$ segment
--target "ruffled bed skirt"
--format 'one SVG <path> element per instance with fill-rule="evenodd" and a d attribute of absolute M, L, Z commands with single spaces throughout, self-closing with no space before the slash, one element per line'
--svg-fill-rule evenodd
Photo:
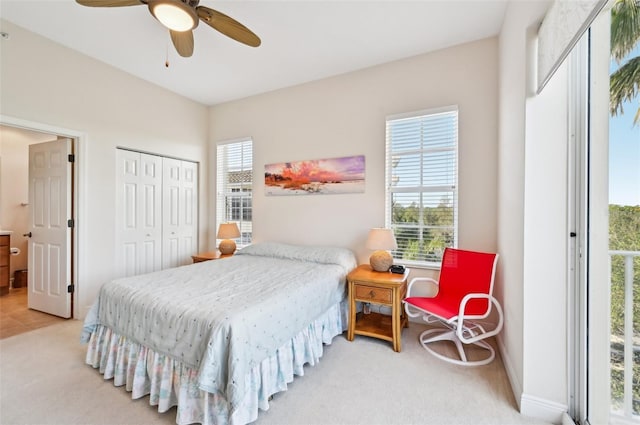
<path fill-rule="evenodd" d="M 195 423 L 210 424 L 244 424 L 257 420 L 258 409 L 269 410 L 268 400 L 271 395 L 287 389 L 287 384 L 293 381 L 295 375 L 303 376 L 305 364 L 316 365 L 323 353 L 323 344 L 330 344 L 333 338 L 345 330 L 347 324 L 346 303 L 338 303 L 329 309 L 319 318 L 278 349 L 274 355 L 265 359 L 245 376 L 247 393 L 238 407 L 232 410 L 224 395 L 205 392 L 198 388 L 198 370 L 188 367 L 167 355 L 161 354 L 121 336 L 104 326 L 98 325 L 90 337 L 86 357 L 86 363 L 100 370 L 105 379 L 114 379 L 114 386 L 125 386 L 126 390 L 132 392 L 132 398 L 137 399 L 150 394 L 150 404 L 158 407 L 158 412 L 164 412 L 177 405 L 176 424 L 183 425 Z"/>

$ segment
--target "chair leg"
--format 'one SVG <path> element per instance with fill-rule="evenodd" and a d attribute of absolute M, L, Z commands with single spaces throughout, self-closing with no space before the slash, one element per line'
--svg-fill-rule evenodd
<path fill-rule="evenodd" d="M 495 351 L 491 345 L 484 341 L 477 341 L 472 344 L 482 348 L 489 353 L 488 357 L 477 361 L 469 361 L 464 350 L 464 344 L 458 339 L 455 331 L 448 329 L 430 329 L 421 333 L 419 339 L 422 346 L 433 355 L 438 358 L 447 362 L 459 365 L 468 366 L 478 366 L 488 364 L 494 360 L 495 356 Z M 438 341 L 451 341 L 456 345 L 460 358 L 460 360 L 449 357 L 441 354 L 432 349 L 428 344 Z"/>

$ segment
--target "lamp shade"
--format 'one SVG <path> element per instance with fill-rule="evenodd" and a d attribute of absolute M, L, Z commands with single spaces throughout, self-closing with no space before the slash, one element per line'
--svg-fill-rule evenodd
<path fill-rule="evenodd" d="M 375 250 L 370 257 L 370 264 L 373 270 L 379 272 L 387 272 L 393 263 L 393 256 L 387 251 L 397 249 L 397 243 L 392 230 L 383 228 L 374 228 L 369 231 L 366 246 L 369 249 Z"/>
<path fill-rule="evenodd" d="M 231 239 L 240 237 L 240 232 L 238 228 L 237 224 L 232 222 L 233 223 L 224 223 L 220 224 L 217 235 L 217 239 L 223 239 L 219 244 L 218 248 L 222 254 L 226 255 L 230 255 L 234 253 L 236 249 L 236 243 Z"/>
<path fill-rule="evenodd" d="M 393 230 L 384 228 L 372 228 L 369 232 L 366 244 L 366 248 L 374 250 L 392 250 L 397 249 L 397 243 L 394 235 Z"/>
<path fill-rule="evenodd" d="M 236 223 L 222 223 L 219 227 L 217 235 L 217 239 L 231 239 L 240 237 L 240 232 L 238 227 Z"/>

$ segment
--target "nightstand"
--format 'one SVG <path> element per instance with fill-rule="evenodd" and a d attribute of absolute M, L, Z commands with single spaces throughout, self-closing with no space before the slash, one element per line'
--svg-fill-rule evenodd
<path fill-rule="evenodd" d="M 410 269 L 406 269 L 404 274 L 395 274 L 388 272 L 374 272 L 369 265 L 360 265 L 347 275 L 349 298 L 350 313 L 347 340 L 352 341 L 355 335 L 363 335 L 378 338 L 392 342 L 394 351 L 401 352 L 401 332 L 403 327 L 408 327 L 408 319 L 401 303 L 407 292 L 407 281 Z M 391 316 L 389 316 L 374 312 L 368 314 L 360 313 L 356 314 L 356 302 L 371 303 L 391 308 Z"/>
<path fill-rule="evenodd" d="M 226 258 L 233 256 L 233 254 L 227 254 L 229 255 L 221 254 L 219 250 L 215 250 L 217 251 L 206 252 L 197 254 L 192 256 L 193 263 L 196 263 L 205 261 L 221 259 Z"/>

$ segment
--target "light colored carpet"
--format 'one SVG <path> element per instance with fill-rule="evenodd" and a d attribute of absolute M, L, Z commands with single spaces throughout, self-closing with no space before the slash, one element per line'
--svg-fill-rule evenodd
<path fill-rule="evenodd" d="M 410 328 L 403 331 L 403 351 L 395 354 L 388 342 L 360 336 L 350 343 L 344 336 L 337 336 L 331 345 L 326 347 L 320 363 L 313 367 L 305 367 L 305 375 L 294 380 L 286 391 L 275 395 L 269 410 L 260 412 L 256 424 L 479 424 L 532 425 L 545 423 L 519 415 L 500 358 L 485 367 L 465 368 L 446 364 L 427 353 L 416 339 L 425 326 L 412 323 Z M 163 415 L 148 403 L 148 397 L 133 401 L 123 387 L 114 387 L 111 380 L 105 381 L 97 371 L 84 363 L 85 346 L 78 343 L 82 322 L 72 320 L 0 340 L 0 424 L 175 424 L 175 407 Z"/>

